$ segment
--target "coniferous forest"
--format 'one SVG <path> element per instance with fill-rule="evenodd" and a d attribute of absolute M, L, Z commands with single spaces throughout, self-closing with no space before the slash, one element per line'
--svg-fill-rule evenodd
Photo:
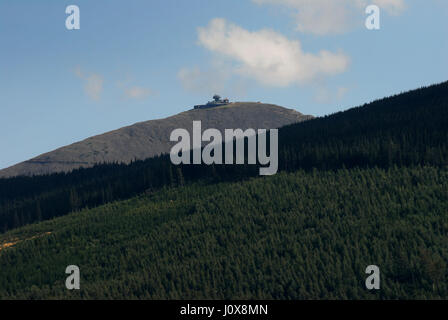
<path fill-rule="evenodd" d="M 448 299 L 448 82 L 381 99 L 346 111 L 281 128 L 279 132 L 279 174 L 269 177 L 259 177 L 257 165 L 172 165 L 167 155 L 128 164 L 99 164 L 93 168 L 44 176 L 0 179 L 0 299 L 32 298 L 91 299 L 349 299 Z M 69 291 L 65 289 L 65 267 L 72 264 L 79 265 L 81 272 L 82 290 Z M 368 291 L 365 287 L 365 267 L 372 264 L 381 267 L 381 290 Z"/>

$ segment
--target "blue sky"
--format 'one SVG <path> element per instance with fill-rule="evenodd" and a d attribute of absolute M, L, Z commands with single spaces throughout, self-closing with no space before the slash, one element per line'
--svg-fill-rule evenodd
<path fill-rule="evenodd" d="M 153 0 L 74 0 L 70 1 L 52 0 L 1 0 L 0 5 L 0 169 L 82 139 L 140 121 L 166 117 L 187 110 L 193 105 L 208 101 L 215 92 L 236 101 L 262 101 L 296 109 L 304 114 L 323 115 L 346 109 L 379 98 L 418 87 L 448 80 L 448 2 L 444 0 Z M 377 4 L 381 10 L 381 30 L 367 30 L 364 24 L 366 18 L 365 9 L 368 4 Z M 65 7 L 76 4 L 80 9 L 80 30 L 67 30 Z"/>

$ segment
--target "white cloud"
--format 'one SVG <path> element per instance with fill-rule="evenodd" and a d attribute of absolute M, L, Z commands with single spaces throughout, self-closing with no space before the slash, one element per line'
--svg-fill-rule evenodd
<path fill-rule="evenodd" d="M 344 72 L 347 68 L 349 63 L 349 58 L 341 53 L 335 53 L 323 50 L 315 54 L 304 52 L 299 40 L 290 40 L 281 34 L 267 29 L 252 32 L 230 23 L 223 19 L 213 19 L 206 28 L 198 28 L 199 44 L 203 46 L 218 56 L 226 58 L 232 63 L 229 68 L 230 73 L 253 79 L 262 84 L 269 86 L 285 87 L 294 84 L 305 84 L 323 76 L 333 75 Z M 190 75 L 182 69 L 178 77 L 188 79 L 187 75 L 192 76 L 198 75 L 197 70 L 190 71 Z"/>
<path fill-rule="evenodd" d="M 125 98 L 130 99 L 138 100 L 142 100 L 150 96 L 156 95 L 158 93 L 147 87 L 136 85 L 133 84 L 134 80 L 132 76 L 131 75 L 127 75 L 127 77 L 123 80 L 118 81 L 117 80 L 116 85 L 123 93 Z"/>
<path fill-rule="evenodd" d="M 77 67 L 74 72 L 79 78 L 84 80 L 85 84 L 84 85 L 84 90 L 87 95 L 93 100 L 98 101 L 101 99 L 101 95 L 103 91 L 103 78 L 101 75 L 93 73 L 87 75 L 82 71 L 80 67 Z"/>
<path fill-rule="evenodd" d="M 211 95 L 218 92 L 222 92 L 226 85 L 227 80 L 229 79 L 230 75 L 226 73 L 224 69 L 213 68 L 208 70 L 202 70 L 198 67 L 194 67 L 192 68 L 183 68 L 178 72 L 177 77 L 180 81 L 183 87 L 188 91 L 195 93 Z"/>
<path fill-rule="evenodd" d="M 394 15 L 402 13 L 406 7 L 405 2 L 404 0 L 373 0 L 373 3 L 384 9 L 390 14 L 394 14 Z"/>
<path fill-rule="evenodd" d="M 337 89 L 336 98 L 339 100 L 343 98 L 349 91 L 349 88 L 345 87 L 340 87 Z"/>
<path fill-rule="evenodd" d="M 177 76 L 181 83 L 184 89 L 192 93 L 210 96 L 217 93 L 224 95 L 227 93 L 231 93 L 233 99 L 241 99 L 245 97 L 251 85 L 248 79 L 239 77 L 237 79 L 232 72 L 232 67 L 230 64 L 218 59 L 214 59 L 211 64 L 205 68 L 200 68 L 196 66 L 192 68 L 183 68 L 178 72 Z"/>
<path fill-rule="evenodd" d="M 339 87 L 335 90 L 331 90 L 325 86 L 321 86 L 317 88 L 317 89 L 314 96 L 314 99 L 316 102 L 324 104 L 337 102 L 341 101 L 349 91 L 349 88 L 345 87 Z"/>
<path fill-rule="evenodd" d="M 125 96 L 131 99 L 143 99 L 152 94 L 153 94 L 152 90 L 151 90 L 147 88 L 136 86 L 132 86 L 134 87 L 126 88 L 125 91 Z"/>
<path fill-rule="evenodd" d="M 395 15 L 400 14 L 405 8 L 405 0 L 251 0 L 258 4 L 265 4 L 278 5 L 293 10 L 293 17 L 295 18 L 297 31 L 321 35 L 342 33 L 354 28 L 356 24 L 362 26 L 365 24 L 359 23 L 364 20 L 365 14 L 364 9 L 370 4 L 375 4 L 389 13 Z"/>
<path fill-rule="evenodd" d="M 103 79 L 100 75 L 96 74 L 92 74 L 87 77 L 85 87 L 84 87 L 86 92 L 91 99 L 98 101 L 100 100 L 103 89 Z"/>

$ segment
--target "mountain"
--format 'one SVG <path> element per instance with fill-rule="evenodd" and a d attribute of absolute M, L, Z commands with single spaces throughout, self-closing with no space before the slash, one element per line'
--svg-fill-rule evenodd
<path fill-rule="evenodd" d="M 164 119 L 154 120 L 139 123 L 89 138 L 84 140 L 38 156 L 0 171 L 0 177 L 7 177 L 23 175 L 38 175 L 59 172 L 67 172 L 80 167 L 91 167 L 98 163 L 128 163 L 136 159 L 141 160 L 169 152 L 173 143 L 169 142 L 170 133 L 177 128 L 183 128 L 191 132 L 193 120 L 202 120 L 202 129 L 213 128 L 221 130 L 228 128 L 252 129 L 272 129 L 314 118 L 293 110 L 270 104 L 246 102 L 237 102 L 228 105 L 209 109 L 199 109 L 186 111 Z"/>
<path fill-rule="evenodd" d="M 285 126 L 279 129 L 278 167 L 279 171 L 312 170 L 335 170 L 343 168 L 390 168 L 395 166 L 404 167 L 426 165 L 441 167 L 448 165 L 448 81 L 440 84 L 411 91 L 375 101 L 365 105 L 327 116 Z M 259 175 L 259 165 L 186 165 L 176 166 L 171 163 L 169 155 L 163 155 L 144 160 L 134 161 L 129 164 L 105 164 L 75 170 L 68 174 L 60 173 L 30 177 L 24 176 L 0 179 L 0 231 L 5 231 L 38 221 L 51 219 L 86 207 L 90 208 L 113 201 L 125 199 L 144 193 L 153 193 L 167 186 L 183 185 L 204 180 L 213 183 L 227 181 L 231 182 L 244 180 Z"/>
<path fill-rule="evenodd" d="M 0 299 L 351 299 L 448 299 L 448 197 L 448 82 L 379 100 L 328 116 L 279 128 L 279 172 L 273 176 L 258 176 L 257 165 L 173 165 L 167 155 L 125 164 L 104 164 L 63 174 L 0 179 L 0 235 Z M 68 291 L 65 287 L 65 268 L 69 265 L 79 266 L 81 274 L 81 289 Z M 366 268 L 374 264 L 381 269 L 381 290 L 366 290 Z"/>
<path fill-rule="evenodd" d="M 126 164 L 104 164 L 57 174 L 0 179 L 0 299 L 362 299 L 448 299 L 448 240 L 448 198 L 448 81 L 379 100 L 338 113 L 279 128 L 279 172 L 273 176 L 258 176 L 258 165 L 172 165 L 168 154 Z M 73 263 L 81 269 L 81 289 L 69 291 L 65 288 L 65 268 Z M 366 266 L 375 264 L 381 269 L 381 290 L 366 290 Z"/>

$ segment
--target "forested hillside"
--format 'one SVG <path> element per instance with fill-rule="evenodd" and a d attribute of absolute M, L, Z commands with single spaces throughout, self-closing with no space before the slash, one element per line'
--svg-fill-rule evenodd
<path fill-rule="evenodd" d="M 34 298 L 222 299 L 448 299 L 448 82 L 377 101 L 332 115 L 281 128 L 279 132 L 279 174 L 260 178 L 257 165 L 196 165 L 174 166 L 167 155 L 126 165 L 112 164 L 77 170 L 69 174 L 0 179 L 0 224 L 4 231 L 0 236 L 0 299 Z M 69 291 L 65 288 L 65 267 L 75 264 L 81 269 L 81 290 Z M 381 290 L 367 291 L 365 267 L 374 264 L 381 268 Z"/>
<path fill-rule="evenodd" d="M 195 184 L 185 187 L 166 188 L 152 195 L 146 195 L 69 215 L 16 230 L 0 236 L 0 243 L 9 242 L 13 246 L 0 251 L 0 299 L 31 298 L 79 298 L 218 299 L 405 299 L 448 298 L 448 203 L 447 199 L 448 169 L 416 166 L 412 168 L 362 169 L 281 173 L 273 177 L 257 178 L 241 183 Z M 365 290 L 365 267 L 376 263 L 381 269 L 381 290 Z M 72 264 L 79 266 L 81 273 L 81 290 L 69 291 L 65 288 L 65 267 Z"/>
<path fill-rule="evenodd" d="M 331 169 L 359 167 L 380 167 L 422 165 L 447 166 L 448 159 L 448 81 L 444 83 L 408 92 L 325 117 L 311 120 L 281 128 L 279 132 L 279 170 L 293 171 L 299 169 Z M 258 166 L 218 166 L 194 165 L 177 167 L 171 164 L 168 155 L 141 161 L 137 161 L 129 165 L 119 164 L 104 164 L 88 169 L 80 169 L 68 174 L 55 174 L 47 176 L 21 177 L 0 180 L 0 231 L 4 231 L 24 225 L 62 215 L 86 207 L 92 207 L 115 200 L 124 199 L 145 192 L 153 192 L 164 186 L 180 185 L 204 179 L 210 182 L 235 181 L 258 175 Z"/>

